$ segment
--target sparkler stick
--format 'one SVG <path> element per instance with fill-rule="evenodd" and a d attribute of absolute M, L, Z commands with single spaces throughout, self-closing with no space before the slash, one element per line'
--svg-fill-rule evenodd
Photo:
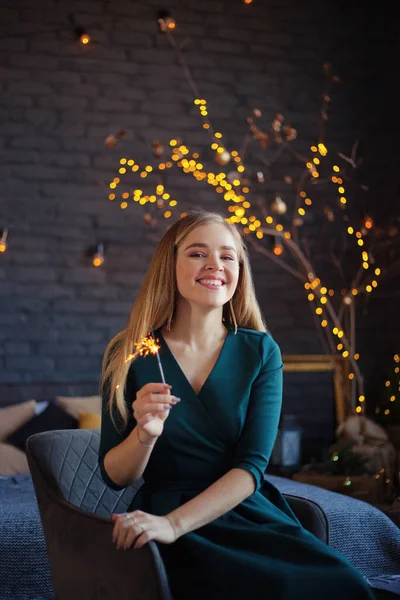
<path fill-rule="evenodd" d="M 160 372 L 161 377 L 164 384 L 166 383 L 162 365 L 158 350 L 160 348 L 161 347 L 157 346 L 158 349 L 156 352 L 156 355 Z M 153 329 L 151 327 L 150 329 L 151 335 L 153 339 L 155 345 L 157 345 L 156 342 Z"/>

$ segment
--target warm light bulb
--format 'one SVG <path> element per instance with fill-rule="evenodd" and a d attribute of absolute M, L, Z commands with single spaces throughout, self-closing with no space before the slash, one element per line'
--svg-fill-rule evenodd
<path fill-rule="evenodd" d="M 99 267 L 103 265 L 105 259 L 104 252 L 104 245 L 102 244 L 98 244 L 96 251 L 97 252 L 93 255 L 92 262 L 95 267 Z"/>
<path fill-rule="evenodd" d="M 364 226 L 368 229 L 371 229 L 373 226 L 373 222 L 372 218 L 368 217 L 367 216 L 364 222 Z"/>
<path fill-rule="evenodd" d="M 87 33 L 83 33 L 80 37 L 80 42 L 84 45 L 86 45 L 90 43 L 91 42 L 91 38 Z"/>
<path fill-rule="evenodd" d="M 8 229 L 4 229 L 0 238 L 0 252 L 2 253 L 6 252 L 7 248 L 7 241 L 8 233 Z"/>
<path fill-rule="evenodd" d="M 96 255 L 93 260 L 93 265 L 97 267 L 101 266 L 104 262 L 104 258 Z"/>

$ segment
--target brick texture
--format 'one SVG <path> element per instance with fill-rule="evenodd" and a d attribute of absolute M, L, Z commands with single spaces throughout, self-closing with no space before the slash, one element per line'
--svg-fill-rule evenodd
<path fill-rule="evenodd" d="M 9 250 L 0 257 L 0 337 L 1 343 L 0 406 L 30 398 L 48 399 L 57 394 L 97 393 L 102 353 L 108 341 L 123 325 L 165 221 L 153 229 L 143 222 L 144 209 L 136 204 L 124 211 L 108 200 L 108 182 L 117 174 L 119 156 L 131 156 L 140 162 L 152 162 L 151 142 L 178 136 L 207 156 L 209 142 L 193 104 L 192 91 L 172 50 L 157 24 L 158 2 L 115 0 L 106 2 L 39 0 L 3 0 L 0 11 L 0 227 L 9 227 Z M 328 136 L 333 148 L 349 151 L 356 135 L 366 143 L 383 141 L 370 125 L 370 115 L 378 105 L 377 95 L 370 94 L 366 107 L 361 100 L 372 90 L 371 78 L 380 76 L 377 60 L 372 70 L 364 52 L 372 38 L 376 56 L 385 56 L 385 39 L 381 31 L 366 28 L 367 14 L 360 21 L 351 3 L 299 3 L 294 0 L 274 0 L 246 5 L 240 0 L 198 1 L 171 0 L 168 5 L 178 23 L 176 36 L 200 90 L 210 102 L 210 117 L 232 148 L 239 146 L 246 132 L 246 118 L 252 108 L 258 106 L 269 121 L 278 110 L 298 129 L 297 149 L 304 150 L 318 138 L 317 113 L 321 90 L 323 61 L 331 60 L 344 82 L 333 98 Z M 300 282 L 252 250 L 251 257 L 258 296 L 268 325 L 284 353 L 321 353 L 323 348 Z M 283 408 L 298 413 L 307 432 L 307 453 L 314 454 L 333 433 L 334 418 L 332 383 L 328 377 L 288 377 Z M 385 344 L 384 353 L 390 355 L 398 338 L 388 315 L 395 314 L 388 299 L 383 320 L 381 304 L 360 320 L 366 365 L 373 365 L 377 330 Z M 226 207 L 211 189 L 175 171 L 168 176 L 168 187 L 181 204 L 190 195 L 191 204 L 225 212 Z M 93 43 L 83 48 L 75 39 L 67 21 L 71 12 L 93 37 Z M 297 163 L 278 163 L 264 192 L 271 195 L 282 186 L 282 176 Z M 106 263 L 96 270 L 87 258 L 88 249 L 101 241 L 107 249 Z M 105 136 L 126 129 L 127 135 L 113 151 L 104 147 Z M 369 167 L 379 161 L 378 152 L 369 151 Z M 316 437 L 314 424 L 322 425 Z"/>

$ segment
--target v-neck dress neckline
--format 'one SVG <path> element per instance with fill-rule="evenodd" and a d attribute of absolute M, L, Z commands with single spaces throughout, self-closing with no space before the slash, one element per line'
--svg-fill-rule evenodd
<path fill-rule="evenodd" d="M 227 344 L 228 340 L 232 333 L 232 329 L 228 326 L 224 324 L 224 326 L 227 330 L 227 334 L 225 338 L 217 358 L 213 366 L 198 392 L 195 391 L 192 385 L 188 379 L 182 368 L 169 346 L 162 333 L 161 328 L 158 329 L 157 334 L 161 339 L 164 346 L 170 358 L 180 373 L 185 382 L 189 387 L 196 398 L 199 398 L 207 384 L 208 384 L 214 373 L 216 371 L 221 360 L 226 351 Z"/>

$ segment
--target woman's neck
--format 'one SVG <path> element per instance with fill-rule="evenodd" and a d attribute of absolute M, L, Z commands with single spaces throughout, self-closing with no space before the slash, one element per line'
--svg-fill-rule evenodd
<path fill-rule="evenodd" d="M 222 343 L 227 334 L 227 330 L 222 321 L 222 310 L 218 309 L 204 314 L 197 314 L 193 311 L 187 314 L 185 310 L 177 310 L 170 332 L 163 329 L 163 336 L 172 341 L 178 340 L 195 351 L 211 347 L 215 347 L 216 344 Z"/>

